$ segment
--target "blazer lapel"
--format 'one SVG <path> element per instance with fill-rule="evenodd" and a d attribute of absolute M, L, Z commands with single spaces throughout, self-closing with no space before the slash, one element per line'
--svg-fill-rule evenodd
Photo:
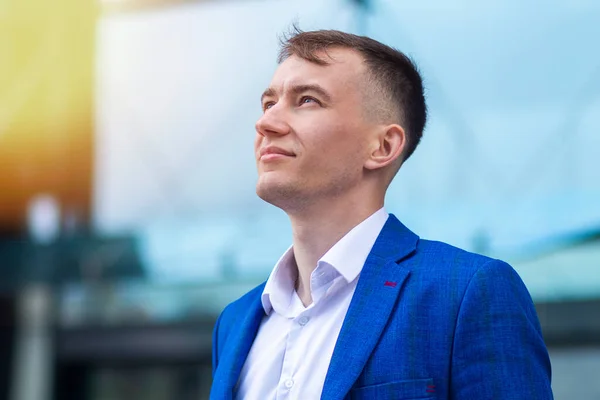
<path fill-rule="evenodd" d="M 371 354 L 393 310 L 404 283 L 410 272 L 396 263 L 415 250 L 418 237 L 398 221 L 395 216 L 390 215 L 366 261 L 336 343 L 324 384 L 321 398 L 328 400 L 340 400 L 344 398 L 358 378 Z"/>
<path fill-rule="evenodd" d="M 213 384 L 213 387 L 220 387 L 221 396 L 214 395 L 214 399 L 231 399 L 242 369 L 254 340 L 263 317 L 265 314 L 260 298 L 263 290 L 257 290 L 258 295 L 252 300 L 245 315 L 227 340 L 225 349 L 219 361 L 219 364 L 213 381 L 220 383 L 217 385 Z"/>

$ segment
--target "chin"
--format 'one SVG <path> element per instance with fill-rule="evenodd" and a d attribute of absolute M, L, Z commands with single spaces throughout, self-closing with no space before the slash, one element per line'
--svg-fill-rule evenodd
<path fill-rule="evenodd" d="M 285 210 L 288 208 L 293 207 L 293 204 L 303 197 L 298 185 L 295 185 L 290 181 L 285 182 L 273 179 L 265 179 L 265 177 L 260 177 L 256 186 L 256 193 L 262 200 Z"/>

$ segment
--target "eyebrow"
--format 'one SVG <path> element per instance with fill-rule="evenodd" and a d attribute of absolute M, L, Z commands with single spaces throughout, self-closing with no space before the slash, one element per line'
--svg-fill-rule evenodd
<path fill-rule="evenodd" d="M 324 88 L 317 84 L 302 84 L 298 85 L 295 85 L 290 88 L 290 92 L 296 95 L 307 92 L 314 92 L 318 94 L 325 102 L 330 102 L 332 98 L 331 96 Z M 273 97 L 276 95 L 276 91 L 272 88 L 267 88 L 261 96 L 261 103 L 263 102 L 265 97 Z"/>

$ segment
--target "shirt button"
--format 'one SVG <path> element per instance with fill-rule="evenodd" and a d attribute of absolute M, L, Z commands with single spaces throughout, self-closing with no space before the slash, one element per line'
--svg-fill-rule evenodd
<path fill-rule="evenodd" d="M 308 317 L 304 316 L 302 317 L 298 320 L 299 325 L 304 326 L 308 323 L 309 319 Z"/>
<path fill-rule="evenodd" d="M 286 380 L 284 384 L 286 388 L 290 389 L 291 388 L 293 387 L 294 383 L 294 381 L 290 379 Z"/>

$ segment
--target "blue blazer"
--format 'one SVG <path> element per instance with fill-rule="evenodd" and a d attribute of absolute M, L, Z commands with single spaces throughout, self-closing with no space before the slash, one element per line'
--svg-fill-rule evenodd
<path fill-rule="evenodd" d="M 422 240 L 390 214 L 365 263 L 336 344 L 325 380 L 321 400 L 362 399 L 460 399 L 475 400 L 552 399 L 550 362 L 531 297 L 517 273 L 506 263 L 464 251 L 440 242 Z M 213 383 L 210 400 L 231 399 L 242 368 L 265 313 L 260 300 L 264 283 L 226 307 L 216 323 L 213 336 Z"/>

